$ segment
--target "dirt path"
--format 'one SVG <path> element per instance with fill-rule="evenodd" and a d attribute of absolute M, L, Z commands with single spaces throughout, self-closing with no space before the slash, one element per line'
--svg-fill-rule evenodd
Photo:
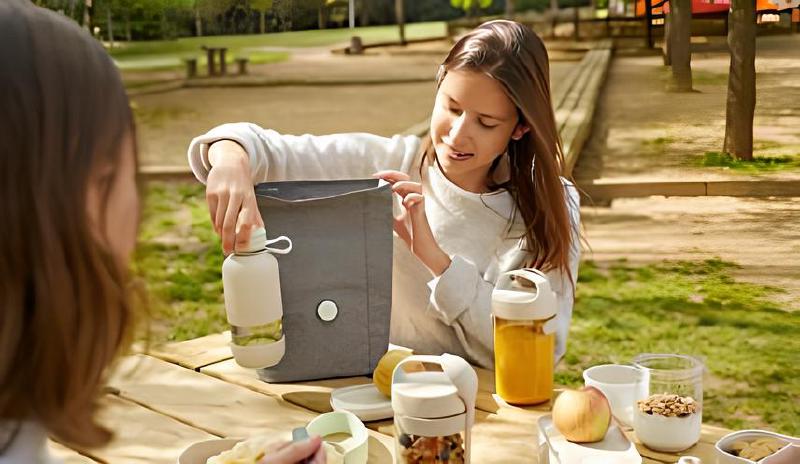
<path fill-rule="evenodd" d="M 274 76 L 289 78 L 323 73 L 332 78 L 350 79 L 360 77 L 393 79 L 413 76 L 425 78 L 429 82 L 396 84 L 364 85 L 189 88 L 134 97 L 143 164 L 182 166 L 186 164 L 186 149 L 190 140 L 217 125 L 228 122 L 247 121 L 285 133 L 300 134 L 304 133 L 321 134 L 345 132 L 367 132 L 388 136 L 401 132 L 429 116 L 435 92 L 434 81 L 438 56 L 425 54 L 397 58 L 386 55 L 358 57 L 333 56 L 329 54 L 299 54 L 291 62 L 262 66 Z M 555 87 L 577 63 L 573 61 L 551 63 L 551 78 Z"/>
<path fill-rule="evenodd" d="M 729 56 L 724 50 L 724 38 L 712 38 L 711 42 L 695 44 L 698 51 L 692 54 L 692 64 L 695 93 L 667 93 L 665 88 L 669 74 L 668 68 L 664 67 L 660 55 L 633 56 L 620 49 L 611 66 L 607 82 L 598 105 L 598 111 L 592 136 L 576 167 L 576 178 L 581 179 L 650 180 L 687 179 L 716 180 L 747 177 L 740 174 L 733 174 L 721 168 L 701 168 L 692 165 L 708 151 L 720 151 L 723 144 Z M 759 37 L 756 63 L 757 77 L 757 103 L 754 124 L 754 146 L 756 155 L 787 155 L 800 158 L 800 55 L 800 34 L 789 36 Z M 800 169 L 793 172 L 770 173 L 769 178 L 800 179 Z"/>

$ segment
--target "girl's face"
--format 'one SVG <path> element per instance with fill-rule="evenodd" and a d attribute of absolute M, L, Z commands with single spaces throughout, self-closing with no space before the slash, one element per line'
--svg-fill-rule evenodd
<path fill-rule="evenodd" d="M 118 164 L 99 167 L 96 174 L 93 178 L 88 193 L 87 205 L 89 218 L 94 223 L 95 231 L 99 237 L 106 237 L 112 254 L 122 268 L 127 269 L 132 253 L 135 249 L 139 218 L 139 201 L 136 177 L 135 157 L 133 140 L 129 135 L 122 144 L 123 152 L 119 158 Z M 114 182 L 109 187 L 108 182 Z"/>
<path fill-rule="evenodd" d="M 529 128 L 519 123 L 517 109 L 498 81 L 482 73 L 466 70 L 448 71 L 440 86 L 432 114 L 430 131 L 436 156 L 448 178 L 465 190 L 476 192 L 486 192 L 489 169 L 494 159 L 505 152 L 510 139 L 519 139 Z"/>

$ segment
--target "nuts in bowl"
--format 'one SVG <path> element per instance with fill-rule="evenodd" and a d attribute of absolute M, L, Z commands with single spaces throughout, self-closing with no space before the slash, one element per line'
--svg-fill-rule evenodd
<path fill-rule="evenodd" d="M 675 394 L 662 393 L 652 395 L 646 399 L 638 401 L 634 417 L 634 428 L 637 436 L 644 445 L 656 451 L 673 452 L 683 451 L 694 445 L 700 438 L 702 421 L 700 408 L 697 402 L 690 396 L 682 396 Z"/>

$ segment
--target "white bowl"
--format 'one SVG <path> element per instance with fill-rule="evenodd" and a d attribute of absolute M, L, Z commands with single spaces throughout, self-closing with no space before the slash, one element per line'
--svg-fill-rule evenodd
<path fill-rule="evenodd" d="M 755 461 L 740 457 L 735 456 L 727 452 L 733 442 L 742 440 L 745 441 L 751 441 L 761 438 L 776 438 L 786 442 L 787 446 L 758 462 L 766 464 L 770 462 L 797 462 L 796 458 L 800 453 L 800 448 L 792 449 L 788 444 L 793 444 L 797 447 L 800 446 L 800 438 L 783 435 L 772 432 L 760 430 L 743 430 L 728 434 L 723 437 L 716 443 L 715 447 L 718 464 L 753 464 Z M 784 456 L 786 460 L 779 459 Z M 793 454 L 795 458 L 788 456 Z"/>
<path fill-rule="evenodd" d="M 583 376 L 585 385 L 595 387 L 602 391 L 609 401 L 613 415 L 624 425 L 633 426 L 633 414 L 636 407 L 636 401 L 647 398 L 648 385 L 645 379 L 645 373 L 636 367 L 616 364 L 607 364 L 590 367 L 583 372 Z"/>
<path fill-rule="evenodd" d="M 637 408 L 634 414 L 634 431 L 641 442 L 647 447 L 656 451 L 669 452 L 677 452 L 685 450 L 697 443 L 701 435 L 702 416 L 700 411 L 681 417 L 669 417 L 658 414 L 649 414 L 642 412 Z"/>
<path fill-rule="evenodd" d="M 206 464 L 208 459 L 232 448 L 244 439 L 236 438 L 234 439 L 214 439 L 195 443 L 188 447 L 179 457 L 177 463 L 180 464 Z"/>

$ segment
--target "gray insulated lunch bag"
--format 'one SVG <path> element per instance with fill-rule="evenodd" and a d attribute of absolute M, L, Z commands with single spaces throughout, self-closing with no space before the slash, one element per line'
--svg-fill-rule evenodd
<path fill-rule="evenodd" d="M 285 382 L 371 374 L 380 358 L 387 350 L 390 326 L 392 270 L 392 192 L 390 184 L 374 179 L 359 180 L 270 182 L 259 184 L 256 188 L 258 206 L 270 238 L 285 235 L 293 241 L 291 253 L 277 256 L 283 307 L 283 325 L 286 342 L 285 356 L 276 366 L 257 370 L 261 379 L 268 382 Z"/>

